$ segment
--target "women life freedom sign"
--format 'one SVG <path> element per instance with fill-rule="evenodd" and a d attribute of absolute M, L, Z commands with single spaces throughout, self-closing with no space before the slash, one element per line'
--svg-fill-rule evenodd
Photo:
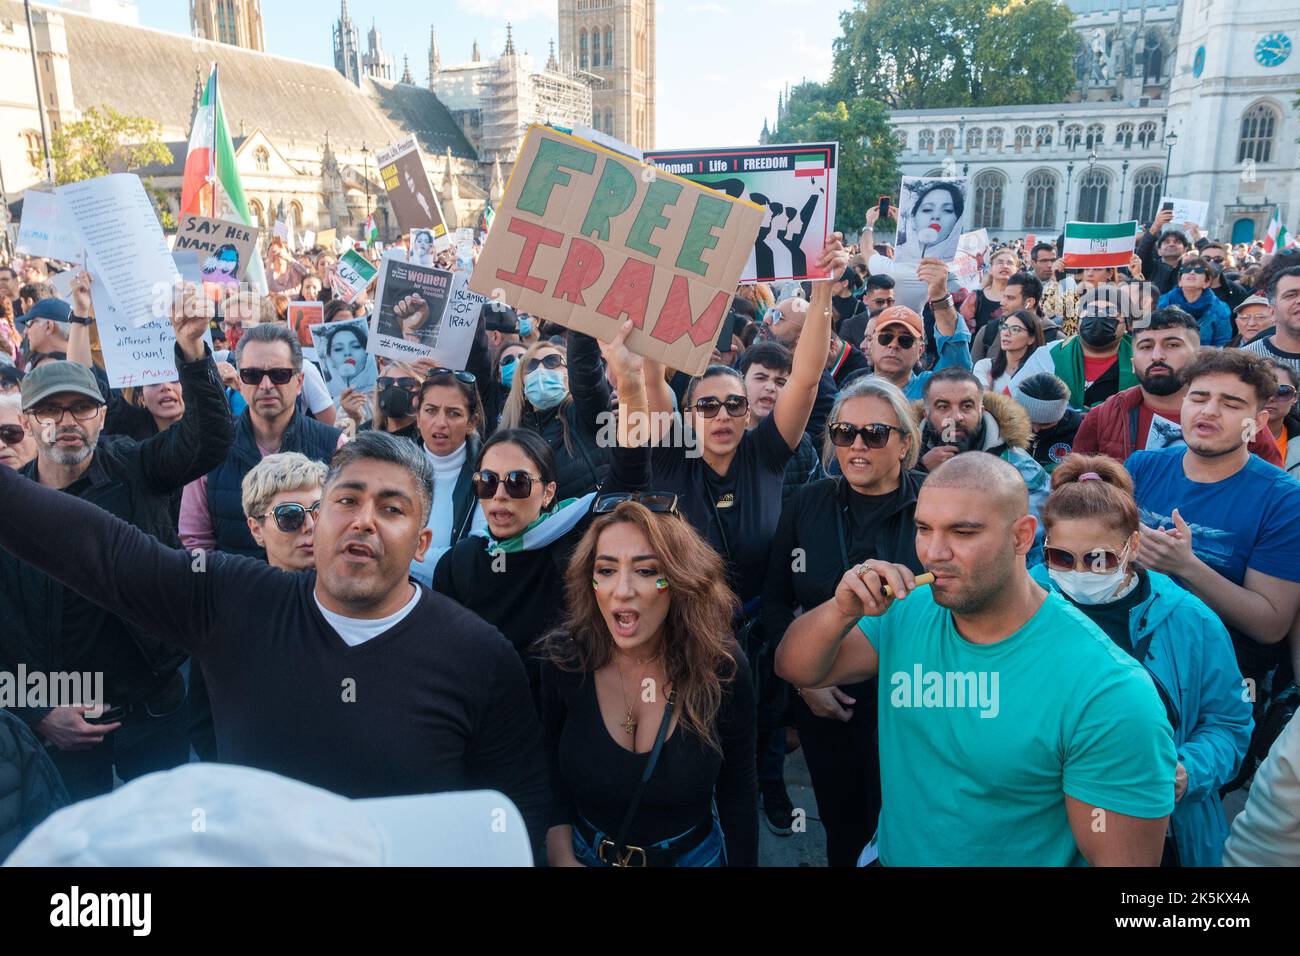
<path fill-rule="evenodd" d="M 526 137 L 501 206 L 470 280 L 470 290 L 609 342 L 629 317 L 635 325 L 627 343 L 633 351 L 693 375 L 705 370 L 737 284 L 751 253 L 764 214 L 761 207 L 653 168 L 582 139 L 535 125 Z"/>

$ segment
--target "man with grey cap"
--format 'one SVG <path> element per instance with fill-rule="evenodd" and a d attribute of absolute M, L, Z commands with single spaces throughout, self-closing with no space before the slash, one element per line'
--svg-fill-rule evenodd
<path fill-rule="evenodd" d="M 1054 374 L 1044 372 L 1032 376 L 1020 382 L 1012 391 L 1012 396 L 1028 413 L 1033 434 L 1027 450 L 1049 475 L 1059 463 L 1071 454 L 1076 434 L 1084 416 L 1081 411 L 1070 407 L 1068 386 Z"/>
<path fill-rule="evenodd" d="M 184 762 L 189 752 L 184 719 L 185 685 L 177 669 L 185 657 L 151 633 L 94 605 L 78 593 L 4 549 L 0 554 L 0 671 L 24 667 L 29 674 L 55 671 L 103 674 L 103 701 L 60 702 L 59 706 L 15 708 L 15 712 L 46 741 L 74 800 L 109 791 L 115 770 L 122 780 Z M 20 477 L 94 504 L 165 543 L 178 545 L 169 502 L 174 492 L 224 459 L 234 432 L 216 367 L 202 339 L 208 321 L 192 297 L 173 319 L 176 361 L 187 413 L 177 426 L 142 442 L 115 435 L 101 435 L 107 405 L 92 370 L 70 361 L 44 361 L 22 380 L 22 411 L 37 445 L 37 457 L 19 470 Z M 112 706 L 105 722 L 88 723 L 103 706 Z M 50 535 L 77 533 L 75 526 L 49 528 Z"/>
<path fill-rule="evenodd" d="M 1258 294 L 1252 294 L 1239 303 L 1234 311 L 1233 316 L 1237 334 L 1229 343 L 1229 347 L 1243 347 L 1274 326 L 1273 309 L 1266 296 Z"/>

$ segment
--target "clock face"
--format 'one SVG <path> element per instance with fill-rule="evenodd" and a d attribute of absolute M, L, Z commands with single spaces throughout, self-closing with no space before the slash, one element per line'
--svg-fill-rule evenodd
<path fill-rule="evenodd" d="M 1205 47 L 1201 46 L 1195 51 L 1192 70 L 1194 77 L 1198 78 L 1202 75 L 1205 65 L 1206 54 Z"/>
<path fill-rule="evenodd" d="M 1259 40 L 1255 48 L 1255 58 L 1263 67 L 1272 67 L 1279 66 L 1288 59 L 1292 49 L 1292 41 L 1285 33 L 1275 32 L 1264 36 Z"/>

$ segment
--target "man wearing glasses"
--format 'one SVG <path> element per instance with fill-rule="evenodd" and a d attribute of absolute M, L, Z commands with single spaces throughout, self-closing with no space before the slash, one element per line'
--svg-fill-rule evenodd
<path fill-rule="evenodd" d="M 185 684 L 177 669 L 186 656 L 144 629 L 87 601 L 83 596 L 4 550 L 0 554 L 0 671 L 24 665 L 29 673 L 53 671 L 103 673 L 104 701 L 54 702 L 61 706 L 15 709 L 17 714 L 53 746 L 52 755 L 74 800 L 111 791 L 114 772 L 125 780 L 183 763 L 188 755 L 184 708 Z M 207 322 L 200 309 L 183 309 L 174 318 L 176 362 L 187 413 L 177 425 L 143 442 L 116 435 L 101 435 L 107 406 L 91 369 L 70 361 L 46 361 L 22 380 L 21 396 L 26 428 L 36 442 L 37 458 L 17 470 L 20 476 L 95 505 L 170 546 L 177 543 L 170 502 L 173 492 L 220 462 L 231 445 L 232 424 L 216 368 L 202 338 Z M 107 708 L 97 722 L 98 705 Z"/>
<path fill-rule="evenodd" d="M 265 549 L 259 546 L 248 529 L 241 501 L 241 484 L 245 476 L 264 456 L 280 452 L 300 452 L 313 461 L 328 462 L 334 451 L 347 440 L 342 431 L 298 413 L 297 400 L 303 381 L 303 354 L 297 336 L 283 324 L 263 324 L 247 329 L 239 340 L 236 352 L 241 395 L 248 406 L 235 424 L 234 440 L 224 460 L 208 473 L 189 482 L 182 497 L 179 527 L 181 539 L 187 549 L 215 550 L 265 559 Z"/>

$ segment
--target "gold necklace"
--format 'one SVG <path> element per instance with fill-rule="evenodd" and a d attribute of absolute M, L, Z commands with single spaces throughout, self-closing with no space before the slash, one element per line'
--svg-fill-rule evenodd
<path fill-rule="evenodd" d="M 628 735 L 634 735 L 638 723 L 635 718 L 632 707 L 627 697 L 623 670 L 621 664 L 621 656 L 616 653 L 615 658 L 616 667 L 619 673 L 620 681 L 620 690 L 625 706 L 625 719 L 622 725 Z M 643 667 L 658 660 L 662 653 L 662 651 L 646 661 L 636 661 L 637 664 Z"/>

